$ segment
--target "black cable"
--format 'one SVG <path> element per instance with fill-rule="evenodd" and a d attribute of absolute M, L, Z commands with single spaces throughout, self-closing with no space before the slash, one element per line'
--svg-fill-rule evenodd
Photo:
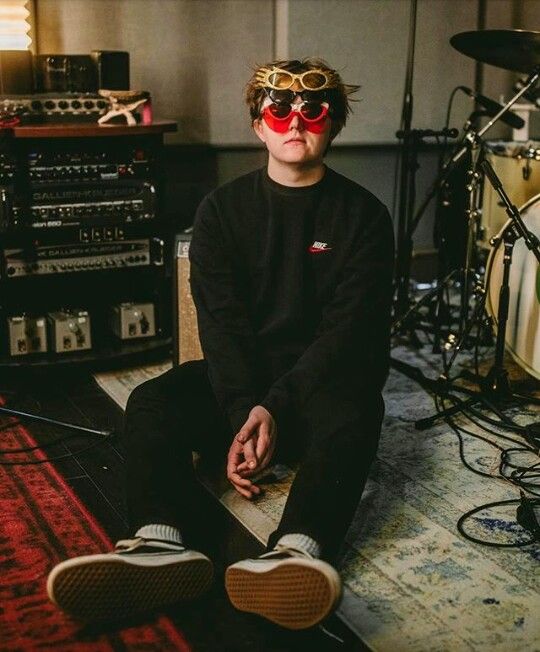
<path fill-rule="evenodd" d="M 460 86 L 456 86 L 451 92 L 447 106 L 447 109 L 445 123 L 445 129 L 449 128 L 451 112 L 455 95 L 460 88 Z M 447 140 L 447 137 L 445 137 L 445 140 Z"/>
<path fill-rule="evenodd" d="M 535 542 L 535 538 L 534 536 L 525 541 L 518 541 L 511 543 L 500 543 L 478 539 L 467 533 L 464 528 L 464 522 L 479 512 L 491 508 L 504 505 L 517 504 L 521 504 L 521 499 L 509 499 L 511 500 L 497 501 L 476 507 L 462 515 L 457 523 L 457 529 L 464 538 L 474 543 L 477 543 L 485 546 L 501 548 L 514 548 L 527 546 Z"/>
<path fill-rule="evenodd" d="M 490 424 L 503 429 L 505 427 L 510 430 L 516 430 L 518 434 L 525 433 L 526 429 L 517 424 L 511 429 L 509 425 L 491 418 L 478 410 L 471 405 L 467 405 L 463 410 L 463 415 L 473 423 L 487 432 L 518 445 L 523 445 L 527 447 L 532 451 L 536 450 L 530 444 L 513 439 L 513 438 L 498 432 L 481 424 L 472 417 L 469 412 L 476 416 L 477 418 L 485 421 Z"/>
<path fill-rule="evenodd" d="M 466 459 L 464 453 L 464 441 L 460 431 L 462 431 L 466 434 L 469 434 L 476 437 L 497 448 L 501 451 L 504 451 L 505 449 L 492 442 L 488 439 L 462 428 L 458 428 L 450 417 L 445 417 L 445 419 L 457 436 L 459 444 L 459 453 L 460 459 L 465 468 L 478 475 L 491 479 L 499 479 L 499 477 L 476 469 L 469 464 Z M 445 408 L 444 399 L 441 399 L 441 406 L 444 411 Z M 437 402 L 437 411 L 441 412 Z"/>
<path fill-rule="evenodd" d="M 470 405 L 465 406 L 465 402 L 457 397 L 449 394 L 445 397 L 453 401 L 455 405 L 461 405 L 461 413 L 475 425 L 490 434 L 500 437 L 520 446 L 525 446 L 534 452 L 534 448 L 528 444 L 514 439 L 491 429 L 475 420 L 469 413 L 470 412 L 476 415 L 481 414 L 481 417 L 499 427 L 503 427 L 500 423 L 480 413 L 476 409 Z M 481 438 L 490 443 L 490 440 L 483 438 L 477 433 L 466 431 L 464 428 L 460 427 L 464 432 L 472 436 Z"/>
<path fill-rule="evenodd" d="M 501 459 L 499 465 L 499 476 L 490 475 L 473 468 L 466 462 L 465 458 L 460 455 L 462 463 L 470 470 L 480 475 L 494 479 L 502 479 L 512 482 L 520 487 L 524 486 L 520 482 L 505 476 L 502 469 L 503 463 L 515 468 L 527 470 L 532 467 L 524 467 L 513 465 L 506 461 L 509 454 L 516 451 L 528 453 L 535 453 L 535 449 L 527 445 L 523 444 L 494 431 L 492 431 L 479 424 L 469 417 L 474 424 L 492 434 L 509 440 L 514 443 L 518 444 L 519 448 L 505 448 L 478 433 L 473 432 L 466 429 L 461 426 L 457 426 L 451 418 L 447 417 L 447 422 L 457 435 L 461 442 L 461 432 L 474 438 L 479 439 L 498 449 L 501 453 Z M 442 400 L 442 405 L 444 409 L 444 400 Z M 464 450 L 460 446 L 460 453 Z M 450 400 L 456 397 L 449 396 Z M 467 416 L 464 409 L 463 414 Z"/>
<path fill-rule="evenodd" d="M 540 461 L 528 467 L 521 467 L 508 461 L 508 457 L 511 452 L 536 452 L 531 448 L 527 446 L 511 449 L 505 449 L 477 433 L 473 433 L 464 428 L 456 425 L 450 417 L 446 415 L 445 420 L 458 437 L 460 460 L 467 469 L 481 476 L 510 482 L 534 495 L 537 494 L 525 485 L 534 483 L 525 483 L 522 479 L 518 480 L 516 470 L 523 475 L 529 470 L 540 466 Z M 464 442 L 462 432 L 484 441 L 501 451 L 501 455 L 499 463 L 499 476 L 494 476 L 474 468 L 466 460 L 464 454 Z M 499 543 L 479 539 L 468 534 L 464 528 L 465 521 L 479 512 L 493 507 L 512 504 L 523 505 L 523 500 L 517 499 L 512 499 L 481 505 L 470 510 L 461 516 L 457 524 L 457 529 L 462 536 L 471 542 L 491 547 L 510 548 L 524 547 L 535 542 L 535 536 L 526 541 L 518 541 L 510 543 Z M 445 408 L 445 402 L 443 398 L 435 395 L 434 400 L 437 412 Z M 504 473 L 505 465 L 515 469 L 509 478 Z M 450 395 L 446 398 L 453 400 L 457 398 Z M 477 425 L 486 430 L 483 426 L 481 426 L 471 419 Z M 500 437 L 500 433 L 492 433 Z M 439 398 L 441 403 L 439 407 Z"/>

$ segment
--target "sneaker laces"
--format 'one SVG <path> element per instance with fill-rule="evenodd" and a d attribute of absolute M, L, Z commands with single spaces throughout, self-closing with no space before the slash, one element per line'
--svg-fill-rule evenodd
<path fill-rule="evenodd" d="M 277 543 L 273 550 L 263 554 L 258 557 L 260 559 L 270 559 L 276 557 L 284 556 L 293 557 L 302 557 L 312 559 L 317 559 L 308 552 L 302 549 L 293 547 L 289 545 L 285 545 Z"/>
<path fill-rule="evenodd" d="M 177 542 L 170 542 L 162 540 L 156 540 L 146 539 L 142 537 L 137 537 L 130 539 L 125 539 L 117 541 L 115 548 L 115 552 L 122 553 L 130 552 L 134 551 L 138 552 L 142 552 L 141 548 L 150 548 L 153 550 L 177 552 L 186 551 L 185 547 Z"/>

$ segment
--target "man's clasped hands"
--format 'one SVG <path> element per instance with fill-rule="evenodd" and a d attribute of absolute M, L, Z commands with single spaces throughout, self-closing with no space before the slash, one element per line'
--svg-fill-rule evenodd
<path fill-rule="evenodd" d="M 272 415 L 262 405 L 256 405 L 250 412 L 246 422 L 235 436 L 229 450 L 227 461 L 227 477 L 235 489 L 243 496 L 249 499 L 261 493 L 261 488 L 250 479 L 261 472 L 270 462 L 274 452 L 276 442 L 277 428 Z"/>

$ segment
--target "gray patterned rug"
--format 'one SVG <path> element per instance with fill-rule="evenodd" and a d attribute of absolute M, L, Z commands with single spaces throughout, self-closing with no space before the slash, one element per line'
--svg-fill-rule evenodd
<path fill-rule="evenodd" d="M 491 548 L 470 542 L 459 534 L 455 525 L 462 514 L 482 504 L 519 497 L 519 490 L 506 480 L 483 478 L 465 468 L 460 462 L 458 437 L 444 421 L 423 432 L 415 429 L 414 421 L 434 413 L 433 399 L 416 382 L 392 370 L 385 391 L 386 413 L 378 456 L 343 549 L 339 566 L 346 590 L 337 614 L 376 652 L 459 652 L 463 651 L 540 652 L 540 545 L 534 544 L 518 548 Z M 253 502 L 246 501 L 221 478 L 200 478 L 226 506 L 263 543 L 279 521 L 294 472 L 283 467 L 275 469 L 280 481 L 267 485 L 265 495 Z M 483 540 L 504 542 L 525 541 L 529 536 L 516 522 L 516 505 L 480 511 L 467 522 L 468 533 Z M 170 368 L 166 364 L 95 375 L 98 384 L 123 407 L 133 386 Z M 470 435 L 464 435 L 463 454 L 472 467 L 497 476 L 500 452 L 494 447 Z M 393 357 L 419 368 L 430 378 L 438 377 L 440 360 L 425 348 L 419 351 L 400 347 L 393 349 Z M 489 434 L 461 416 L 455 422 L 500 445 L 511 447 L 497 434 Z M 513 413 L 516 419 L 525 424 L 539 419 L 539 411 L 528 408 Z M 515 463 L 526 465 L 540 461 L 532 453 L 520 454 Z M 523 374 L 512 364 L 512 373 L 519 382 Z"/>

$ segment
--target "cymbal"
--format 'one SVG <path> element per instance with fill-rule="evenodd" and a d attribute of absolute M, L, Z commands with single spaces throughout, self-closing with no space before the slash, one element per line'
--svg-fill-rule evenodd
<path fill-rule="evenodd" d="M 520 30 L 479 30 L 459 33 L 451 37 L 450 42 L 453 47 L 460 52 L 480 62 L 485 63 L 505 69 L 530 74 L 536 66 L 540 66 L 540 32 Z"/>

